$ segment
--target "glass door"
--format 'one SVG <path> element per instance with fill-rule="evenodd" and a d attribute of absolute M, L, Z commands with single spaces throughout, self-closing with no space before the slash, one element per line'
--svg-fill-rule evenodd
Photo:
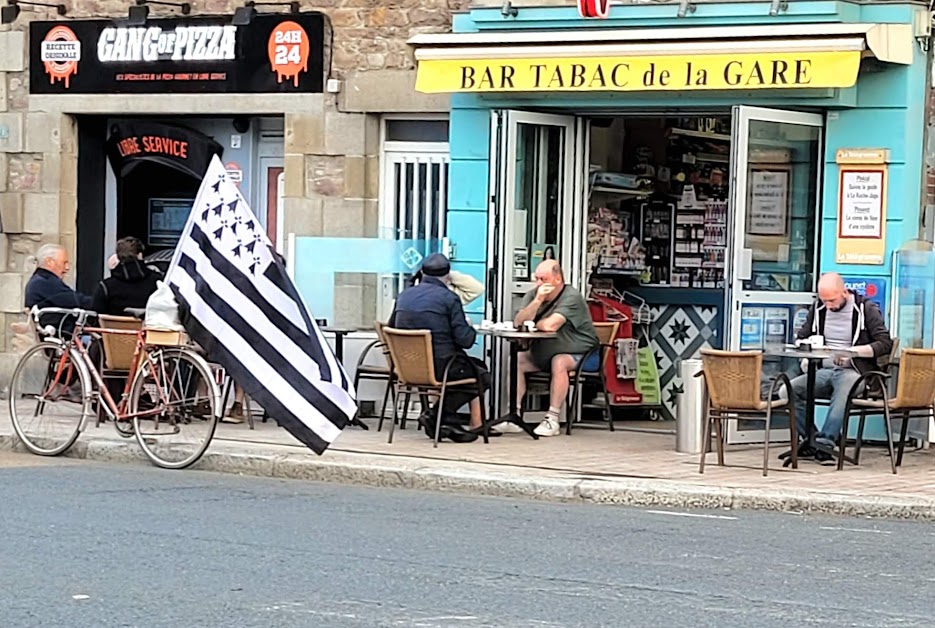
<path fill-rule="evenodd" d="M 733 263 L 729 271 L 729 349 L 734 350 L 754 350 L 792 342 L 814 297 L 817 281 L 823 139 L 823 115 L 739 106 L 733 112 L 731 211 L 733 242 Z M 728 436 L 730 442 L 763 442 L 762 423 L 730 422 Z M 770 359 L 764 360 L 763 385 L 774 374 L 784 371 L 792 377 L 799 373 L 795 361 Z M 771 435 L 777 440 L 789 440 L 784 419 L 778 418 Z"/>
<path fill-rule="evenodd" d="M 491 302 L 487 317 L 498 322 L 512 320 L 525 293 L 534 287 L 535 265 L 546 259 L 557 259 L 564 269 L 577 268 L 578 245 L 574 244 L 574 227 L 582 222 L 574 219 L 575 161 L 575 117 L 507 110 L 493 112 L 492 129 L 491 206 L 491 243 L 489 251 L 488 296 Z M 493 354 L 492 364 L 501 363 L 503 357 Z M 572 282 L 575 278 L 566 273 L 566 281 Z M 499 373 L 506 374 L 506 368 L 500 368 Z M 505 402 L 497 406 L 506 409 Z"/>

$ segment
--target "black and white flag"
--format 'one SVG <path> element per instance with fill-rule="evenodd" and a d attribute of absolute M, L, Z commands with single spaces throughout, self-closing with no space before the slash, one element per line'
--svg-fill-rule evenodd
<path fill-rule="evenodd" d="M 181 321 L 191 338 L 204 349 L 209 359 L 223 366 L 251 397 L 260 403 L 278 423 L 319 455 L 333 442 L 357 411 L 352 384 L 318 328 L 279 258 L 275 254 L 263 229 L 216 155 L 207 170 L 166 278 L 179 303 Z"/>

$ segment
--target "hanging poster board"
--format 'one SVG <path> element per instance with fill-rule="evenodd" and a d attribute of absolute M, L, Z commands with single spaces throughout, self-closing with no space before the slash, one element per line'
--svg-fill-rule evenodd
<path fill-rule="evenodd" d="M 888 151 L 883 149 L 839 149 L 836 160 L 839 165 L 836 258 L 836 262 L 842 264 L 863 264 L 884 265 L 885 249 L 886 203 L 888 168 Z"/>
<path fill-rule="evenodd" d="M 752 168 L 749 176 L 750 197 L 748 205 L 748 221 L 747 232 L 751 235 L 783 237 L 787 235 L 789 220 L 789 196 L 791 171 L 786 167 L 772 166 L 768 169 Z"/>

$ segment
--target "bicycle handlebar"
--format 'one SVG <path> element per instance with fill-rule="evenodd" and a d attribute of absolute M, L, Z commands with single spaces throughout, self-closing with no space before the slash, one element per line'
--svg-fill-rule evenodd
<path fill-rule="evenodd" d="M 33 308 L 32 312 L 35 318 L 48 314 L 55 314 L 68 315 L 85 318 L 99 316 L 96 312 L 89 310 L 78 308 L 66 308 L 50 307 L 48 308 L 40 308 L 42 309 Z"/>
<path fill-rule="evenodd" d="M 57 336 L 62 336 L 62 326 L 65 320 L 65 317 L 72 316 L 76 318 L 75 328 L 83 328 L 89 317 L 96 317 L 97 313 L 93 311 L 79 308 L 62 308 L 54 307 L 42 308 L 32 307 L 31 314 L 36 326 L 37 332 L 41 335 L 52 337 Z M 62 315 L 63 317 L 58 329 L 51 325 L 41 326 L 40 323 L 41 316 L 48 315 Z"/>

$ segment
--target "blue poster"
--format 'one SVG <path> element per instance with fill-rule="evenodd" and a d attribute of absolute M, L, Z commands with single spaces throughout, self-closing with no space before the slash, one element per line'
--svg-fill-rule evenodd
<path fill-rule="evenodd" d="M 887 315 L 887 279 L 876 277 L 865 277 L 845 276 L 844 281 L 847 288 L 859 294 L 876 303 L 880 308 L 885 320 L 888 320 Z"/>
<path fill-rule="evenodd" d="M 761 307 L 742 306 L 741 315 L 740 349 L 744 350 L 764 348 L 764 309 Z"/>

